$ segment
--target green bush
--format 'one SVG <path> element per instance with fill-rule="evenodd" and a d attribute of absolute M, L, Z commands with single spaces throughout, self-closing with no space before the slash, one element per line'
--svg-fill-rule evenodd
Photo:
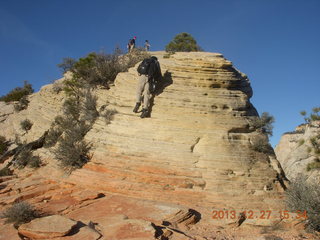
<path fill-rule="evenodd" d="M 55 157 L 59 160 L 62 167 L 67 168 L 72 170 L 76 168 L 80 168 L 90 160 L 89 152 L 91 148 L 91 144 L 83 140 L 84 136 L 88 130 L 89 126 L 86 125 L 82 122 L 78 123 L 74 122 L 74 124 L 69 128 L 65 130 L 63 135 L 59 139 L 57 148 L 54 151 Z"/>
<path fill-rule="evenodd" d="M 272 136 L 273 132 L 273 128 L 274 118 L 273 116 L 266 112 L 261 113 L 261 117 L 255 117 L 250 119 L 250 124 L 249 122 L 250 127 L 256 130 L 260 129 L 261 131 L 269 136 Z"/>
<path fill-rule="evenodd" d="M 313 111 L 308 115 L 310 116 L 307 116 L 307 112 L 303 110 L 299 113 L 303 116 L 306 123 L 311 123 L 313 121 L 319 121 L 320 119 L 320 107 L 315 107 L 311 110 Z"/>
<path fill-rule="evenodd" d="M 13 223 L 18 226 L 24 223 L 30 222 L 32 220 L 38 217 L 39 216 L 37 212 L 32 205 L 26 202 L 18 202 L 20 203 L 15 203 L 12 207 L 8 208 L 3 212 L 1 217 L 6 219 L 6 223 Z"/>
<path fill-rule="evenodd" d="M 147 52 L 136 49 L 130 53 L 125 55 L 121 55 L 121 51 L 115 50 L 113 54 L 99 53 L 90 53 L 85 57 L 81 58 L 77 61 L 73 59 L 69 58 L 64 58 L 62 63 L 57 65 L 65 72 L 70 71 L 73 75 L 73 79 L 67 81 L 65 90 L 68 92 L 73 91 L 73 86 L 85 86 L 94 87 L 99 85 L 109 87 L 109 84 L 113 82 L 119 72 L 123 72 L 128 70 L 128 68 L 132 67 L 140 61 L 149 56 Z"/>
<path fill-rule="evenodd" d="M 26 148 L 17 154 L 13 165 L 21 169 L 27 166 L 33 168 L 37 168 L 41 166 L 41 160 L 39 156 L 34 156 L 31 149 Z"/>
<path fill-rule="evenodd" d="M 24 85 L 21 89 L 21 87 L 17 87 L 10 91 L 7 95 L 0 97 L 0 101 L 1 101 L 7 102 L 18 101 L 25 96 L 26 96 L 34 92 L 34 91 L 31 84 L 30 84 L 26 81 L 25 80 Z"/>
<path fill-rule="evenodd" d="M 290 185 L 286 192 L 286 203 L 289 210 L 295 212 L 299 211 L 301 213 L 305 211 L 307 214 L 306 227 L 312 230 L 320 231 L 320 188 L 318 183 L 314 182 L 309 182 L 305 176 L 300 176 L 293 180 Z"/>
<path fill-rule="evenodd" d="M 197 44 L 196 40 L 193 38 L 191 34 L 183 32 L 184 33 L 177 34 L 174 38 L 165 48 L 167 52 L 194 52 L 201 51 L 201 49 Z"/>
<path fill-rule="evenodd" d="M 7 151 L 8 147 L 9 146 L 8 141 L 6 141 L 5 137 L 1 136 L 0 137 L 0 155 L 1 155 L 5 152 Z"/>
<path fill-rule="evenodd" d="M 33 124 L 29 119 L 26 119 L 20 122 L 21 129 L 27 132 L 32 128 Z"/>

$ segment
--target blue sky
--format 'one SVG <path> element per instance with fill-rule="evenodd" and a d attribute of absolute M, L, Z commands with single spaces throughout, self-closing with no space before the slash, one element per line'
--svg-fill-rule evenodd
<path fill-rule="evenodd" d="M 16 86 L 22 86 L 24 80 L 29 81 L 38 92 L 40 87 L 62 76 L 56 65 L 65 57 L 79 58 L 93 51 L 101 51 L 112 52 L 117 45 L 124 49 L 129 38 L 137 35 L 137 45 L 142 45 L 147 38 L 151 44 L 151 50 L 163 50 L 166 44 L 178 33 L 185 32 L 191 33 L 205 51 L 222 53 L 226 58 L 234 63 L 235 67 L 249 76 L 255 94 L 251 100 L 259 113 L 268 112 L 275 117 L 274 135 L 271 139 L 272 146 L 277 144 L 282 134 L 293 129 L 304 121 L 299 113 L 302 109 L 309 111 L 316 106 L 320 106 L 319 88 L 320 50 L 320 0 L 164 0 L 160 1 L 130 0 L 119 0 L 115 1 L 101 0 L 0 0 L 0 95 L 4 95 Z"/>

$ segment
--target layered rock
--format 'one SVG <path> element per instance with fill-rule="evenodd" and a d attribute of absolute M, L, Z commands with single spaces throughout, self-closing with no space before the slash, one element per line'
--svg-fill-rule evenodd
<path fill-rule="evenodd" d="M 148 240 L 153 235 L 164 236 L 170 232 L 180 236 L 184 225 L 187 232 L 191 223 L 195 225 L 194 216 L 200 218 L 205 227 L 201 229 L 190 229 L 190 233 L 197 234 L 205 232 L 213 237 L 219 230 L 213 229 L 212 225 L 224 225 L 231 222 L 236 223 L 238 219 L 223 218 L 212 221 L 212 210 L 235 211 L 238 216 L 244 211 L 252 210 L 259 217 L 262 210 L 271 210 L 273 214 L 283 208 L 279 201 L 282 197 L 281 176 L 277 160 L 266 155 L 252 150 L 252 141 L 262 134 L 249 127 L 249 119 L 257 116 L 257 112 L 250 102 L 252 91 L 248 77 L 235 69 L 221 54 L 207 53 L 176 53 L 168 57 L 162 52 L 157 52 L 164 77 L 164 85 L 153 99 L 151 118 L 142 119 L 132 111 L 135 101 L 135 92 L 138 76 L 135 67 L 118 75 L 114 85 L 110 90 L 96 88 L 95 93 L 98 97 L 98 109 L 117 111 L 110 124 L 101 115 L 84 138 L 93 144 L 91 161 L 82 168 L 72 172 L 70 176 L 64 174 L 57 166 L 52 154 L 46 148 L 36 151 L 45 161 L 47 165 L 37 170 L 19 174 L 21 179 L 10 179 L 2 184 L 0 205 L 7 205 L 22 200 L 27 200 L 37 205 L 38 209 L 54 214 L 61 214 L 86 224 L 90 221 L 97 223 L 103 235 L 116 239 L 129 239 L 135 237 Z M 55 116 L 60 113 L 64 97 L 63 93 L 57 93 L 51 85 L 47 85 L 38 93 L 31 95 L 28 109 L 6 116 L 0 124 L 6 137 L 12 139 L 18 134 L 23 140 L 30 142 L 40 137 L 50 126 Z M 26 118 L 30 119 L 34 124 L 31 130 L 25 134 L 20 128 L 20 121 Z M 275 216 L 267 223 L 259 223 L 259 218 L 246 221 L 254 224 L 267 224 L 279 220 L 279 216 Z M 180 224 L 177 216 L 182 218 L 185 224 Z"/>
<path fill-rule="evenodd" d="M 275 151 L 277 158 L 281 164 L 286 175 L 288 179 L 293 180 L 301 174 L 309 177 L 318 181 L 320 180 L 320 170 L 316 168 L 308 170 L 308 164 L 312 164 L 318 157 L 314 154 L 312 144 L 310 140 L 320 134 L 320 121 L 315 121 L 311 123 L 299 126 L 292 132 L 286 133 L 282 136 L 278 145 L 276 146 Z"/>
<path fill-rule="evenodd" d="M 107 105 L 106 109 L 114 109 L 118 112 L 109 126 L 102 118 L 98 119 L 90 132 L 86 136 L 87 140 L 94 143 L 94 151 L 93 160 L 82 169 L 73 172 L 69 179 L 71 182 L 131 196 L 188 204 L 192 206 L 207 206 L 230 209 L 254 209 L 269 208 L 278 196 L 277 181 L 278 173 L 272 168 L 268 157 L 257 153 L 251 150 L 251 138 L 259 134 L 249 129 L 248 119 L 252 116 L 257 116 L 257 112 L 248 99 L 253 95 L 248 78 L 233 67 L 221 54 L 205 53 L 177 53 L 165 59 L 160 52 L 158 55 L 166 84 L 166 86 L 153 100 L 151 118 L 141 119 L 132 112 L 138 76 L 134 67 L 127 72 L 119 74 L 112 89 L 107 92 L 103 90 L 97 91 L 99 105 Z"/>

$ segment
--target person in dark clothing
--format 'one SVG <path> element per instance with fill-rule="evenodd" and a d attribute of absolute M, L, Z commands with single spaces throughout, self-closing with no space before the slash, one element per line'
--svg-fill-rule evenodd
<path fill-rule="evenodd" d="M 156 57 L 152 56 L 149 60 L 149 64 L 147 73 L 145 74 L 141 74 L 139 80 L 137 88 L 136 97 L 136 104 L 133 110 L 133 112 L 137 113 L 141 104 L 141 103 L 143 99 L 143 105 L 142 112 L 140 117 L 142 118 L 149 117 L 150 115 L 150 100 L 152 96 L 152 95 L 156 90 L 157 84 L 159 84 L 162 76 L 161 71 L 160 65 Z"/>
<path fill-rule="evenodd" d="M 130 52 L 135 48 L 135 46 L 136 42 L 135 44 L 136 37 L 135 35 L 135 37 L 131 39 L 129 44 L 130 46 L 130 50 L 129 48 Z"/>

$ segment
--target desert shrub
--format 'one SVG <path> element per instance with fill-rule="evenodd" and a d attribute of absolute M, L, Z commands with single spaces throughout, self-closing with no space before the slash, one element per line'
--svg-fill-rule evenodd
<path fill-rule="evenodd" d="M 0 170 L 0 176 L 8 176 L 12 175 L 12 172 L 7 166 L 3 168 Z"/>
<path fill-rule="evenodd" d="M 34 91 L 31 84 L 29 84 L 26 80 L 23 87 L 17 87 L 10 91 L 7 95 L 0 97 L 0 101 L 9 102 L 14 101 L 18 101 L 23 97 L 28 95 L 34 92 Z"/>
<path fill-rule="evenodd" d="M 6 218 L 6 223 L 13 223 L 18 226 L 24 223 L 30 222 L 32 220 L 38 217 L 38 213 L 37 212 L 32 205 L 27 202 L 19 202 L 6 209 L 2 214 L 1 218 Z"/>
<path fill-rule="evenodd" d="M 268 138 L 265 136 L 258 136 L 252 139 L 252 144 L 251 146 L 252 150 L 263 153 L 269 154 L 273 154 L 273 149 L 270 144 L 269 145 Z"/>
<path fill-rule="evenodd" d="M 26 119 L 20 122 L 21 129 L 27 132 L 32 128 L 33 124 L 29 119 Z"/>
<path fill-rule="evenodd" d="M 70 169 L 80 168 L 90 160 L 89 152 L 92 145 L 83 140 L 84 135 L 87 130 L 87 126 L 75 125 L 74 124 L 73 129 L 69 129 L 64 132 L 63 136 L 59 139 L 57 148 L 54 151 L 55 157 L 59 160 L 62 167 Z"/>
<path fill-rule="evenodd" d="M 14 165 L 15 166 L 21 169 L 27 166 L 33 168 L 37 168 L 41 166 L 41 160 L 39 156 L 34 156 L 31 149 L 25 148 L 15 156 Z"/>
<path fill-rule="evenodd" d="M 300 139 L 298 142 L 298 146 L 302 146 L 305 142 L 305 140 L 304 139 Z"/>
<path fill-rule="evenodd" d="M 314 169 L 320 169 L 320 161 L 318 160 L 316 160 L 312 162 L 307 164 L 307 171 L 310 171 Z"/>
<path fill-rule="evenodd" d="M 319 185 L 315 182 L 309 182 L 305 176 L 300 176 L 293 180 L 290 185 L 286 192 L 286 204 L 290 211 L 297 212 L 297 211 L 302 212 L 306 211 L 307 215 L 306 225 L 309 229 L 313 230 L 320 231 L 320 189 Z"/>
<path fill-rule="evenodd" d="M 303 110 L 299 113 L 303 116 L 306 123 L 311 123 L 313 121 L 319 121 L 320 119 L 320 107 L 314 107 L 312 110 L 312 111 L 309 115 L 308 117 L 307 114 L 308 116 L 307 112 Z"/>
<path fill-rule="evenodd" d="M 23 96 L 19 101 L 19 102 L 14 105 L 15 112 L 16 111 L 18 112 L 23 110 L 27 108 L 29 103 L 28 98 L 27 100 L 27 96 Z"/>
<path fill-rule="evenodd" d="M 102 114 L 102 116 L 105 120 L 106 124 L 110 124 L 113 119 L 115 114 L 118 113 L 117 110 L 113 109 L 106 109 Z"/>
<path fill-rule="evenodd" d="M 69 71 L 73 71 L 73 68 L 76 62 L 76 60 L 72 58 L 68 57 L 65 58 L 64 57 L 62 63 L 56 65 L 64 72 L 62 73 L 65 73 Z"/>
<path fill-rule="evenodd" d="M 64 58 L 62 63 L 57 65 L 65 72 L 69 71 L 74 75 L 70 85 L 78 83 L 82 86 L 87 85 L 93 87 L 99 85 L 108 87 L 110 83 L 114 81 L 118 73 L 127 71 L 131 67 L 135 66 L 138 62 L 143 60 L 145 58 L 150 56 L 147 52 L 137 49 L 123 56 L 122 53 L 116 49 L 113 54 L 99 53 L 90 53 L 85 57 L 81 58 L 77 61 L 73 59 L 69 58 Z M 70 86 L 66 86 L 66 90 L 69 90 Z"/>
<path fill-rule="evenodd" d="M 200 51 L 202 50 L 200 46 L 199 47 L 196 41 L 192 36 L 191 34 L 183 32 L 184 33 L 177 34 L 174 38 L 165 48 L 167 52 L 195 52 Z"/>
<path fill-rule="evenodd" d="M 82 118 L 86 121 L 88 121 L 93 123 L 99 115 L 99 113 L 96 108 L 97 104 L 97 97 L 91 93 L 90 89 L 86 89 L 84 96 L 84 99 L 82 107 L 82 113 L 83 111 Z"/>
<path fill-rule="evenodd" d="M 266 112 L 261 113 L 261 117 L 255 117 L 250 119 L 250 127 L 254 129 L 255 130 L 259 129 L 260 130 L 264 133 L 268 135 L 268 136 L 272 136 L 273 132 L 273 128 L 274 118 L 273 116 Z"/>
<path fill-rule="evenodd" d="M 7 151 L 9 144 L 5 137 L 1 136 L 0 137 L 0 155 L 1 155 L 5 152 Z"/>
<path fill-rule="evenodd" d="M 313 153 L 317 156 L 319 156 L 320 154 L 320 134 L 319 134 L 315 136 L 310 138 L 310 142 L 313 150 Z"/>

